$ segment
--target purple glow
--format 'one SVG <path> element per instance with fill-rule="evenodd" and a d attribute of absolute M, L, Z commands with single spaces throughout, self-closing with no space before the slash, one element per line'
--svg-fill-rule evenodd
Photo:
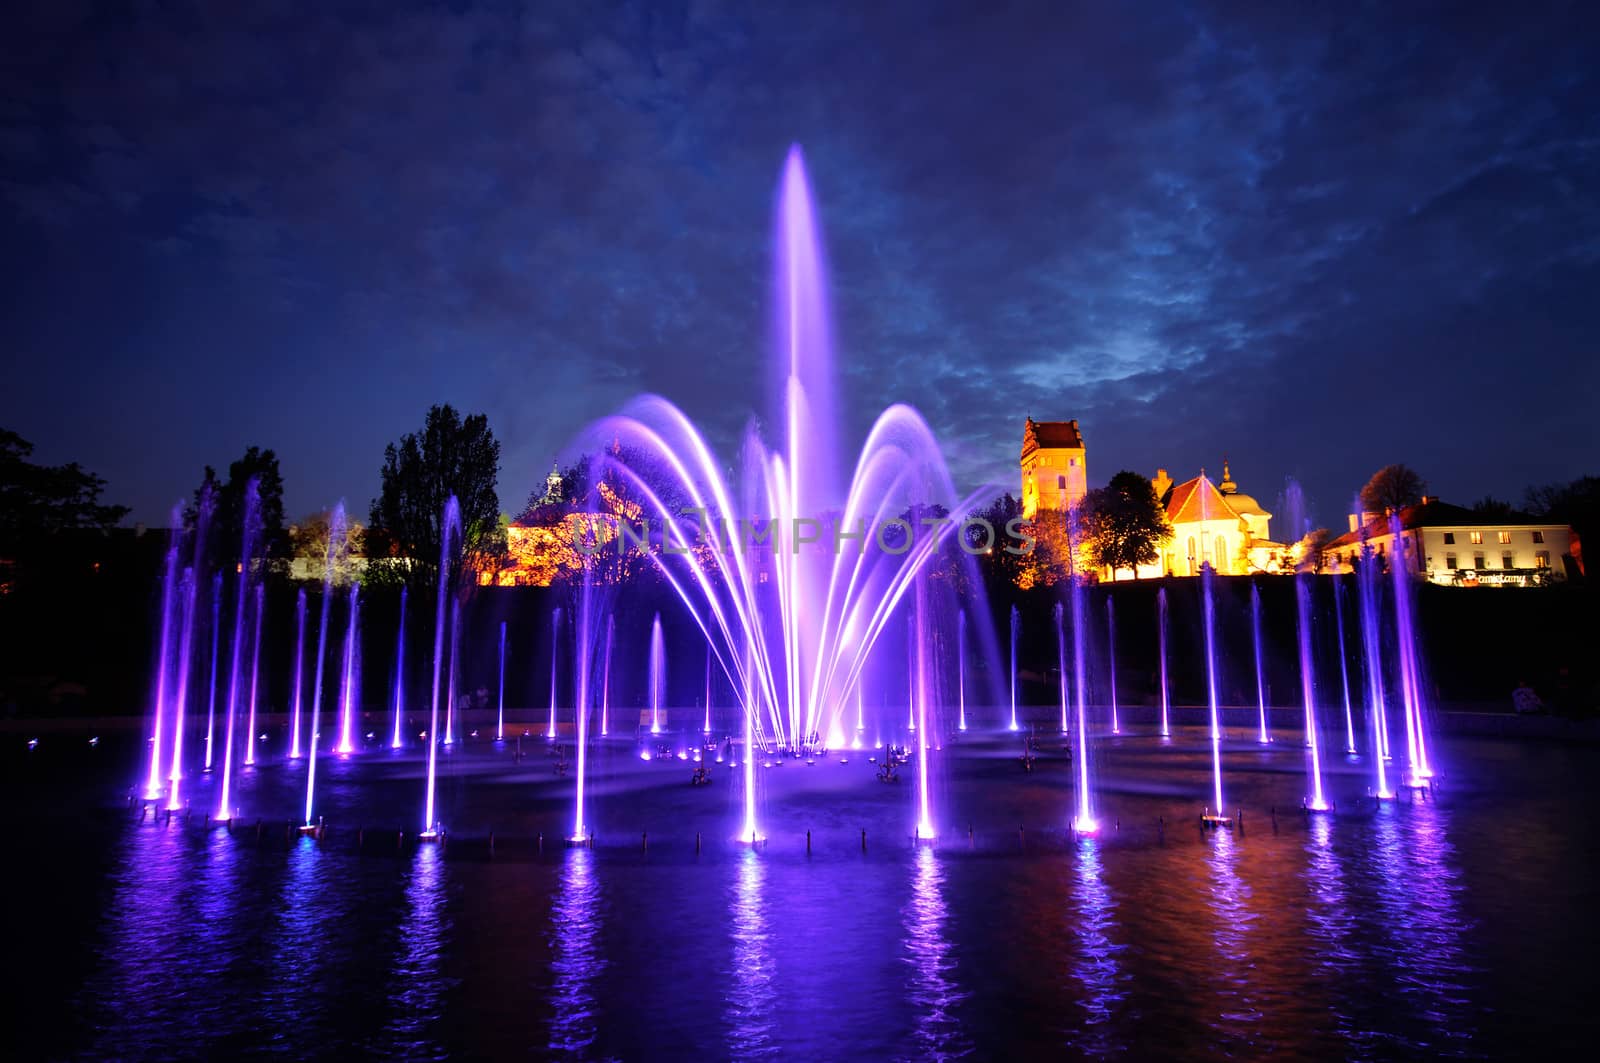
<path fill-rule="evenodd" d="M 393 711 L 393 731 L 391 741 L 391 748 L 397 750 L 402 747 L 402 725 L 404 714 L 405 666 L 405 654 L 406 614 L 409 587 L 402 587 L 400 599 L 399 616 L 396 639 L 396 660 L 394 680 Z"/>
<path fill-rule="evenodd" d="M 1168 612 L 1166 588 L 1162 586 L 1157 593 L 1159 670 L 1160 676 L 1160 736 L 1169 739 L 1171 734 L 1169 721 L 1170 693 L 1168 671 L 1168 651 L 1167 644 Z"/>
<path fill-rule="evenodd" d="M 1017 704 L 1017 646 L 1020 624 L 1020 615 L 1017 607 L 1013 605 L 1010 611 L 1010 667 L 1009 671 L 1010 687 L 1010 719 L 1009 730 L 1018 731 Z"/>
<path fill-rule="evenodd" d="M 458 699 L 457 670 L 460 646 L 460 598 L 453 595 L 450 604 L 450 649 L 445 700 L 445 726 L 442 744 L 448 746 L 454 744 L 454 720 Z"/>
<path fill-rule="evenodd" d="M 1324 794 L 1321 771 L 1320 752 L 1320 739 L 1316 717 L 1313 655 L 1311 645 L 1311 609 L 1309 575 L 1302 573 L 1294 577 L 1297 604 L 1299 659 L 1304 710 L 1304 719 L 1308 757 L 1308 779 L 1311 789 L 1306 806 L 1315 811 L 1323 811 L 1329 807 Z"/>
<path fill-rule="evenodd" d="M 661 733 L 660 713 L 665 681 L 665 665 L 664 642 L 659 612 L 653 618 L 651 633 L 649 656 L 649 693 L 651 714 L 650 733 L 655 734 Z"/>
<path fill-rule="evenodd" d="M 182 519 L 181 507 L 174 507 L 172 515 L 172 533 L 164 571 L 162 602 L 162 617 L 156 665 L 156 680 L 152 716 L 151 760 L 144 798 L 151 801 L 158 800 L 164 791 L 161 763 L 167 698 L 167 685 L 170 672 L 174 600 L 179 590 L 178 564 Z"/>
<path fill-rule="evenodd" d="M 711 651 L 708 643 L 705 658 L 704 710 L 703 734 L 709 735 L 712 729 L 711 720 Z"/>
<path fill-rule="evenodd" d="M 354 741 L 354 722 L 358 707 L 356 703 L 358 679 L 357 666 L 359 630 L 359 582 L 353 582 L 350 590 L 348 620 L 341 677 L 340 736 L 335 752 L 347 756 L 357 751 Z"/>
<path fill-rule="evenodd" d="M 257 584 L 255 588 L 255 607 L 252 638 L 251 674 L 248 705 L 245 759 L 244 763 L 252 766 L 255 762 L 255 740 L 260 671 L 260 646 L 264 615 L 264 584 Z"/>
<path fill-rule="evenodd" d="M 182 617 L 179 653 L 177 691 L 173 711 L 173 748 L 171 769 L 169 774 L 170 790 L 167 808 L 174 811 L 183 808 L 180 793 L 181 786 L 186 703 L 192 654 L 192 639 L 195 620 L 196 604 L 195 572 L 192 567 L 184 570 L 181 587 L 182 599 Z"/>
<path fill-rule="evenodd" d="M 1056 602 L 1052 610 L 1057 636 L 1058 652 L 1060 728 L 1062 734 L 1070 734 L 1069 715 L 1068 669 L 1066 655 L 1064 608 L 1062 602 Z"/>
<path fill-rule="evenodd" d="M 929 663 L 927 659 L 928 635 L 926 628 L 926 580 L 920 577 L 916 582 L 913 600 L 913 642 L 915 649 L 913 673 L 916 678 L 916 714 L 925 736 L 929 696 Z M 929 742 L 925 739 L 915 742 L 918 759 L 916 838 L 920 841 L 931 841 L 936 835 L 931 806 L 931 785 L 928 752 Z"/>
<path fill-rule="evenodd" d="M 1390 518 L 1395 547 L 1391 563 L 1395 588 L 1396 643 L 1407 745 L 1409 775 L 1408 784 L 1415 785 L 1432 777 L 1433 773 L 1428 757 L 1423 712 L 1423 687 L 1413 615 L 1413 591 L 1408 554 L 1421 547 L 1420 542 L 1415 546 L 1407 539 L 1399 514 L 1394 512 Z"/>
<path fill-rule="evenodd" d="M 1108 596 L 1106 600 L 1110 705 L 1112 734 L 1121 735 L 1118 708 L 1115 638 L 1116 631 L 1114 601 Z"/>
<path fill-rule="evenodd" d="M 1258 584 L 1251 582 L 1251 606 L 1255 675 L 1258 700 L 1258 741 L 1262 744 L 1268 744 L 1272 741 L 1268 724 L 1264 678 L 1264 662 L 1262 642 L 1261 604 Z"/>
<path fill-rule="evenodd" d="M 958 679 L 957 683 L 958 697 L 958 730 L 967 731 L 965 711 L 965 663 L 967 651 L 966 626 L 966 613 L 963 609 L 958 612 L 957 665 Z M 860 689 L 858 684 L 857 696 L 858 704 L 858 717 L 857 726 L 859 731 L 861 727 L 860 714 Z"/>
<path fill-rule="evenodd" d="M 1343 616 L 1344 581 L 1339 575 L 1331 576 L 1334 588 L 1335 616 L 1346 733 L 1345 753 L 1353 756 L 1357 751 L 1354 728 L 1344 621 Z"/>
<path fill-rule="evenodd" d="M 453 559 L 452 544 L 461 535 L 461 520 L 458 500 L 452 495 L 446 502 L 441 518 L 441 553 L 438 578 L 430 724 L 427 734 L 429 744 L 423 832 L 436 831 L 435 806 L 438 743 L 437 739 L 441 674 L 447 602 L 450 596 L 451 563 Z"/>
<path fill-rule="evenodd" d="M 610 676 L 614 638 L 614 616 L 608 613 L 602 678 L 601 723 L 601 736 L 609 735 L 609 712 Z"/>
<path fill-rule="evenodd" d="M 304 668 L 303 654 L 304 650 L 307 600 L 305 591 L 303 587 L 297 592 L 294 679 L 294 690 L 292 702 L 290 760 L 298 760 L 301 756 L 301 722 L 303 698 Z"/>
<path fill-rule="evenodd" d="M 496 741 L 503 741 L 504 719 L 505 661 L 507 622 L 502 620 L 499 631 L 498 687 Z"/>
<path fill-rule="evenodd" d="M 221 609 L 224 585 L 223 573 L 219 571 L 213 577 L 212 588 L 211 654 L 206 735 L 205 741 L 204 770 L 208 772 L 212 769 L 219 660 L 219 652 L 221 621 Z"/>
<path fill-rule="evenodd" d="M 1206 661 L 1207 690 L 1212 758 L 1215 811 L 1218 816 L 1224 815 L 1221 761 L 1221 746 L 1222 732 L 1218 702 L 1213 587 L 1213 570 L 1209 564 L 1204 564 L 1201 570 L 1204 642 Z"/>
<path fill-rule="evenodd" d="M 246 485 L 243 535 L 236 592 L 236 608 L 234 634 L 230 652 L 230 673 L 228 699 L 226 704 L 227 718 L 222 781 L 216 818 L 230 822 L 234 814 L 231 803 L 231 783 L 235 722 L 239 712 L 241 673 L 253 551 L 259 518 L 259 484 L 255 478 Z M 251 734 L 247 732 L 247 743 L 254 744 Z"/>
<path fill-rule="evenodd" d="M 1370 551 L 1363 544 L 1362 560 L 1357 576 L 1360 626 L 1362 638 L 1363 664 L 1367 688 L 1367 712 L 1373 735 L 1373 755 L 1377 797 L 1387 799 L 1395 796 L 1387 775 L 1389 755 L 1386 696 L 1381 657 L 1380 611 L 1378 597 L 1380 593 L 1377 565 Z"/>
<path fill-rule="evenodd" d="M 559 656 L 559 638 L 562 616 L 562 608 L 556 607 L 553 612 L 551 634 L 551 668 L 549 716 L 546 738 L 552 740 L 557 737 L 558 664 Z"/>
<path fill-rule="evenodd" d="M 312 702 L 311 728 L 308 743 L 309 758 L 304 821 L 306 826 L 311 826 L 314 800 L 317 749 L 320 736 L 320 713 L 324 684 L 327 638 L 331 622 L 331 609 L 333 598 L 333 583 L 341 546 L 345 539 L 345 513 L 342 501 L 334 509 L 329 518 L 329 538 L 325 556 L 325 567 Z"/>
<path fill-rule="evenodd" d="M 1087 730 L 1087 678 L 1085 658 L 1084 578 L 1075 574 L 1069 578 L 1071 585 L 1072 615 L 1076 708 L 1077 812 L 1072 825 L 1078 833 L 1094 833 L 1097 829 L 1097 822 L 1093 813 L 1089 766 L 1089 738 Z M 1077 557 L 1075 536 L 1068 536 L 1072 556 Z M 1076 512 L 1068 512 L 1069 529 L 1077 519 Z"/>

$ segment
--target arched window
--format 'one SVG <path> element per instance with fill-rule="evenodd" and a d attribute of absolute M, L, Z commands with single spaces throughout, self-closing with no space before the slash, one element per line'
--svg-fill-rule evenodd
<path fill-rule="evenodd" d="M 1225 537 L 1218 535 L 1215 540 L 1214 551 L 1214 563 L 1216 570 L 1220 573 L 1227 573 L 1227 557 L 1225 545 Z"/>

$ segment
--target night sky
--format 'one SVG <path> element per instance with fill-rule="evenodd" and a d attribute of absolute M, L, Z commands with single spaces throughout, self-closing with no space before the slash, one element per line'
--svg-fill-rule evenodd
<path fill-rule="evenodd" d="M 280 453 L 291 518 L 344 498 L 365 514 L 385 447 L 438 401 L 485 413 L 504 444 L 501 507 L 513 512 L 581 427 L 644 390 L 673 398 L 727 447 L 765 400 L 771 202 L 787 145 L 804 145 L 829 242 L 850 451 L 883 405 L 906 400 L 929 417 L 964 489 L 990 480 L 1015 492 L 1022 418 L 1081 420 L 1093 484 L 1124 468 L 1185 478 L 1230 456 L 1239 484 L 1272 508 L 1289 475 L 1304 483 L 1318 523 L 1340 527 L 1351 495 L 1377 465 L 1404 460 L 1456 503 L 1598 471 L 1596 335 L 1600 335 L 1600 17 L 1580 6 L 1494 3 L 1418 17 L 1422 4 L 1032 5 L 694 3 L 690 4 L 89 4 L 50 0 L 0 14 L 0 316 L 5 336 L 0 422 L 37 443 L 37 461 L 81 461 L 147 524 L 252 443 Z"/>

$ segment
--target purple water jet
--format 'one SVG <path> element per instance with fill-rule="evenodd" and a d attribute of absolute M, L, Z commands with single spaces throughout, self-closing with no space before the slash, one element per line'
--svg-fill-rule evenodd
<path fill-rule="evenodd" d="M 459 697 L 458 674 L 457 667 L 459 662 L 461 625 L 460 615 L 461 603 L 459 596 L 453 596 L 450 605 L 450 648 L 448 670 L 446 681 L 446 719 L 442 743 L 447 746 L 454 744 L 454 725 Z"/>
<path fill-rule="evenodd" d="M 438 828 L 435 813 L 440 685 L 443 661 L 443 642 L 446 626 L 446 607 L 449 600 L 453 555 L 452 545 L 461 535 L 461 519 L 458 500 L 452 494 L 446 502 L 441 517 L 441 552 L 438 579 L 430 720 L 427 736 L 428 748 L 423 836 L 436 839 Z"/>
<path fill-rule="evenodd" d="M 324 677 L 328 633 L 330 628 L 334 578 L 339 555 L 339 546 L 344 540 L 345 511 L 342 501 L 334 508 L 329 519 L 328 543 L 326 548 L 323 589 L 312 695 L 312 710 L 308 743 L 308 765 L 304 825 L 311 827 L 317 769 L 317 753 L 320 737 L 320 713 L 323 693 L 325 688 Z"/>
<path fill-rule="evenodd" d="M 1160 689 L 1160 736 L 1169 739 L 1171 734 L 1169 717 L 1170 703 L 1170 694 L 1168 670 L 1168 648 L 1167 644 L 1168 624 L 1168 609 L 1166 587 L 1161 587 L 1157 593 L 1159 673 Z"/>
<path fill-rule="evenodd" d="M 1202 601 L 1202 617 L 1206 663 L 1206 677 L 1212 759 L 1215 816 L 1224 817 L 1221 756 L 1222 729 L 1218 700 L 1218 693 L 1213 585 L 1214 571 L 1209 564 L 1202 564 L 1201 571 Z"/>
<path fill-rule="evenodd" d="M 546 737 L 550 740 L 557 738 L 557 719 L 559 638 L 562 616 L 562 609 L 558 607 L 553 610 L 551 634 L 551 667 L 549 717 Z"/>
<path fill-rule="evenodd" d="M 1115 640 L 1116 632 L 1114 602 L 1108 595 L 1106 599 L 1108 666 L 1111 724 L 1112 735 L 1121 735 L 1120 725 L 1116 675 L 1116 657 Z"/>
<path fill-rule="evenodd" d="M 1062 734 L 1070 734 L 1069 713 L 1069 674 L 1067 662 L 1064 611 L 1064 603 L 1056 602 L 1052 610 L 1057 637 L 1058 655 L 1060 730 Z"/>
<path fill-rule="evenodd" d="M 360 603 L 359 598 L 360 583 L 352 583 L 349 596 L 348 621 L 341 674 L 340 717 L 340 739 L 334 751 L 343 757 L 355 753 L 355 718 L 358 711 L 358 675 L 357 671 Z"/>
<path fill-rule="evenodd" d="M 196 607 L 196 584 L 194 567 L 185 568 L 181 583 L 182 615 L 178 665 L 177 689 L 173 709 L 173 751 L 169 778 L 170 788 L 167 809 L 176 810 L 183 808 L 180 795 L 183 757 L 183 742 Z"/>
<path fill-rule="evenodd" d="M 1311 791 L 1307 799 L 1307 807 L 1314 811 L 1326 811 L 1329 807 L 1324 794 L 1321 770 L 1320 743 L 1315 703 L 1315 690 L 1311 636 L 1311 601 L 1309 577 L 1303 573 L 1294 576 L 1297 607 L 1299 656 L 1308 762 L 1308 780 Z"/>
<path fill-rule="evenodd" d="M 1390 515 L 1390 525 L 1395 545 L 1391 565 L 1393 575 L 1396 647 L 1404 723 L 1407 738 L 1408 770 L 1407 785 L 1423 785 L 1434 773 L 1429 762 L 1423 715 L 1423 686 L 1414 624 L 1413 591 L 1407 555 L 1413 548 L 1405 533 L 1400 516 L 1398 512 Z M 1420 537 L 1416 548 L 1420 550 Z"/>
<path fill-rule="evenodd" d="M 607 736 L 609 731 L 610 676 L 614 639 L 614 615 L 608 614 L 602 678 L 601 718 L 601 736 Z"/>
<path fill-rule="evenodd" d="M 204 771 L 208 772 L 212 770 L 214 741 L 216 702 L 218 681 L 221 622 L 221 610 L 224 587 L 223 572 L 214 573 L 212 584 L 212 598 L 210 672 L 204 762 Z"/>
<path fill-rule="evenodd" d="M 1343 618 L 1344 580 L 1335 574 L 1331 578 L 1334 587 L 1335 619 L 1346 734 L 1345 752 L 1351 756 L 1357 753 L 1348 666 L 1348 656 L 1346 646 L 1345 626 Z"/>
<path fill-rule="evenodd" d="M 662 729 L 660 715 L 665 683 L 665 660 L 663 636 L 659 612 L 653 618 L 650 641 L 649 664 L 650 734 L 660 734 Z"/>
<path fill-rule="evenodd" d="M 1014 604 L 1010 611 L 1010 666 L 1009 670 L 1010 686 L 1010 730 L 1018 731 L 1017 704 L 1017 646 L 1020 623 L 1020 612 Z"/>
<path fill-rule="evenodd" d="M 1378 571 L 1376 561 L 1364 545 L 1357 575 L 1357 584 L 1363 665 L 1366 681 L 1367 713 L 1371 728 L 1376 794 L 1380 799 L 1392 799 L 1396 795 L 1388 779 L 1389 743 L 1387 729 L 1387 706 L 1381 654 L 1381 644 Z"/>
<path fill-rule="evenodd" d="M 967 652 L 966 623 L 966 611 L 963 609 L 958 612 L 957 625 L 957 651 L 958 731 L 967 731 L 965 709 L 965 664 Z M 857 730 L 861 730 L 860 695 L 860 684 L 857 686 Z"/>
<path fill-rule="evenodd" d="M 241 675 L 247 615 L 247 605 L 250 595 L 253 549 L 259 521 L 259 482 L 253 477 L 247 484 L 244 496 L 244 514 L 240 561 L 238 567 L 237 595 L 233 641 L 230 650 L 230 675 L 226 713 L 225 744 L 223 752 L 223 769 L 216 819 L 232 822 L 231 785 L 235 722 L 239 709 Z"/>
<path fill-rule="evenodd" d="M 245 765 L 253 766 L 255 762 L 256 726 L 260 673 L 260 651 L 261 635 L 264 622 L 264 584 L 257 583 L 255 587 L 255 604 L 252 640 L 251 674 L 248 703 Z"/>
<path fill-rule="evenodd" d="M 399 606 L 399 616 L 396 638 L 396 658 L 394 678 L 393 709 L 393 727 L 391 741 L 391 748 L 397 750 L 402 748 L 402 730 L 405 707 L 405 652 L 406 618 L 409 587 L 402 587 Z M 503 665 L 502 667 L 502 689 L 503 687 Z"/>
<path fill-rule="evenodd" d="M 301 756 L 301 721 L 303 704 L 305 628 L 306 624 L 307 598 L 305 590 L 301 588 L 297 593 L 296 601 L 295 656 L 294 670 L 289 760 L 298 760 Z"/>
<path fill-rule="evenodd" d="M 168 692 L 167 687 L 171 669 L 171 648 L 174 604 L 179 592 L 179 561 L 181 526 L 181 507 L 174 507 L 172 514 L 172 534 L 165 562 L 162 590 L 162 615 L 155 673 L 156 678 L 152 713 L 153 717 L 149 774 L 145 789 L 145 800 L 158 801 L 165 791 L 161 766 Z"/>
<path fill-rule="evenodd" d="M 1262 641 L 1261 604 L 1258 584 L 1251 582 L 1251 608 L 1255 674 L 1258 702 L 1258 740 L 1262 745 L 1271 743 L 1266 702 L 1264 672 L 1265 668 Z"/>
<path fill-rule="evenodd" d="M 502 620 L 499 631 L 498 684 L 496 741 L 504 741 L 504 703 L 505 681 L 505 665 L 507 626 L 507 622 Z"/>

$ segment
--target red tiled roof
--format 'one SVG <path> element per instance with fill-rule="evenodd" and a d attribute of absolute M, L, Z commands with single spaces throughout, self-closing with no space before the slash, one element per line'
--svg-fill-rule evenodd
<path fill-rule="evenodd" d="M 1029 418 L 1025 423 L 1022 455 L 1025 456 L 1033 450 L 1043 448 L 1063 448 L 1080 449 L 1085 447 L 1077 420 L 1063 421 L 1037 422 Z"/>
<path fill-rule="evenodd" d="M 1222 494 L 1208 478 L 1200 476 L 1178 485 L 1172 489 L 1167 508 L 1168 521 L 1174 524 L 1203 520 L 1238 519 L 1238 514 L 1230 507 Z"/>

